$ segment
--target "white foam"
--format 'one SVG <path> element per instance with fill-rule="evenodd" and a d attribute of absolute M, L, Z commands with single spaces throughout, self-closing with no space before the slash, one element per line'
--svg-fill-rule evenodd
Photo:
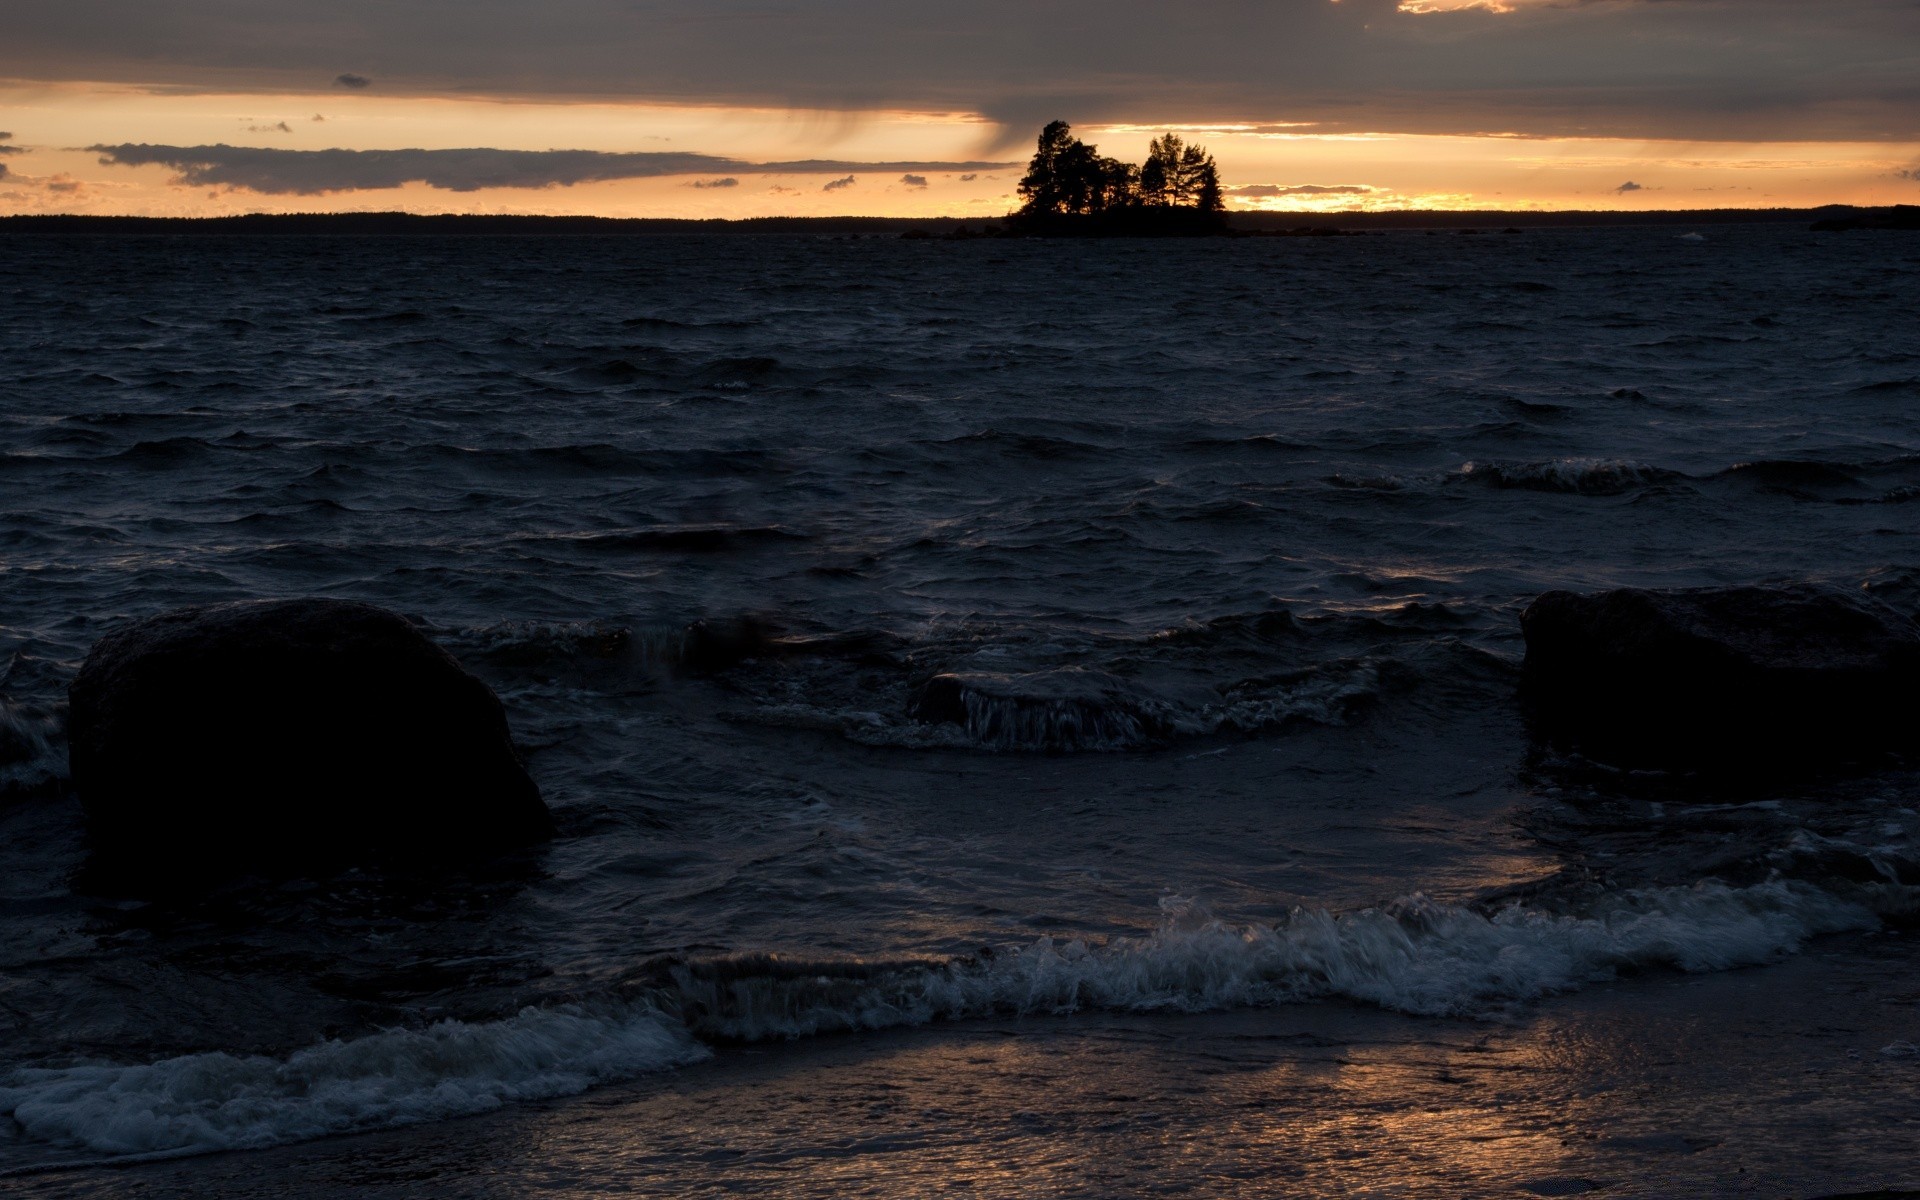
<path fill-rule="evenodd" d="M 280 1059 L 213 1052 L 140 1065 L 97 1064 L 17 1070 L 0 1081 L 0 1110 L 29 1138 L 113 1156 L 147 1156 L 254 1147 L 477 1113 L 514 1101 L 576 1094 L 598 1084 L 699 1061 L 710 1053 L 694 1034 L 756 1040 L 991 1015 L 1153 1010 L 1196 1011 L 1342 998 L 1421 1015 L 1475 1015 L 1649 965 L 1703 971 L 1771 961 L 1815 934 L 1876 926 L 1869 909 L 1801 883 L 1778 881 L 1739 889 L 1717 884 L 1621 893 L 1585 915 L 1558 915 L 1512 906 L 1491 916 L 1415 896 L 1384 907 L 1345 914 L 1302 909 L 1276 925 L 1233 925 L 1216 920 L 1190 900 L 1168 898 L 1161 927 L 1150 935 L 1098 943 L 1047 938 L 1009 951 L 929 964 L 798 963 L 771 958 L 682 965 L 652 1000 L 530 1009 L 495 1023 L 456 1022 L 321 1043 Z"/>
<path fill-rule="evenodd" d="M 599 1083 L 690 1063 L 710 1054 L 678 1024 L 649 1006 L 527 1008 L 511 1018 L 482 1024 L 446 1020 L 419 1031 L 390 1030 L 351 1040 L 322 1042 L 281 1059 L 216 1052 L 183 1056 L 144 1065 L 88 1065 L 15 1071 L 0 1082 L 0 1113 L 11 1117 L 27 1137 L 111 1155 L 255 1148 L 356 1130 L 407 1124 L 487 1111 L 509 1102 L 575 1094 Z"/>
<path fill-rule="evenodd" d="M 996 1014 L 1065 1013 L 1089 1009 L 1195 1011 L 1344 997 L 1418 1015 L 1470 1015 L 1608 978 L 1623 968 L 1656 966 L 1704 971 L 1772 961 L 1816 934 L 1874 927 L 1878 919 L 1865 908 L 1803 884 L 1775 882 L 1738 889 L 1715 883 L 1621 894 L 1592 915 L 1567 916 L 1511 907 L 1491 916 L 1415 896 L 1383 908 L 1340 915 L 1300 909 L 1278 925 L 1237 926 L 1216 921 L 1186 900 L 1168 900 L 1164 926 L 1151 936 L 1095 944 L 1046 938 L 1014 952 L 868 978 L 855 988 L 844 977 L 807 978 L 790 970 L 776 977 L 705 979 L 689 968 L 679 980 L 691 1023 L 702 1033 L 751 1039 Z"/>

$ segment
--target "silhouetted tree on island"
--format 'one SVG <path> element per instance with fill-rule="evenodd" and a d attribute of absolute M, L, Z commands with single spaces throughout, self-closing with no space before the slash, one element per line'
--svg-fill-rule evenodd
<path fill-rule="evenodd" d="M 1140 168 L 1103 155 L 1073 136 L 1069 123 L 1054 120 L 1039 135 L 1036 152 L 1017 190 L 1024 203 L 1012 220 L 1022 232 L 1085 236 L 1201 235 L 1226 232 L 1223 194 L 1215 161 L 1200 145 L 1187 145 L 1171 132 L 1153 140 L 1147 160 Z"/>

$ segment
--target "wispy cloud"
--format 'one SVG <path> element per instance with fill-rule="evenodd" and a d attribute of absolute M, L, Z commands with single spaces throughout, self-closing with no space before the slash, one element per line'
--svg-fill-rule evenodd
<path fill-rule="evenodd" d="M 720 178 L 695 180 L 688 185 L 697 189 L 727 189 L 739 186 L 739 180 L 734 177 L 724 177 Z"/>
<path fill-rule="evenodd" d="M 1298 185 L 1249 184 L 1232 186 L 1225 189 L 1229 195 L 1252 197 L 1309 196 L 1322 195 L 1359 195 L 1372 193 L 1375 189 L 1364 185 L 1327 185 L 1305 184 Z"/>
<path fill-rule="evenodd" d="M 1637 182 L 1629 180 L 1611 190 L 1617 194 L 1625 194 L 1645 190 L 1645 186 Z"/>
<path fill-rule="evenodd" d="M 142 144 L 89 146 L 104 165 L 162 165 L 176 171 L 175 184 L 200 188 L 227 188 L 270 194 L 317 195 L 338 192 L 393 189 L 416 183 L 440 190 L 470 192 L 488 188 L 542 188 L 629 179 L 697 175 L 719 178 L 741 174 L 841 174 L 825 190 L 853 186 L 856 171 L 917 172 L 1006 167 L 1012 164 L 987 162 L 856 162 L 826 159 L 760 163 L 690 152 L 611 152 L 586 150 L 430 149 L 370 150 L 299 150 L 218 144 L 189 147 Z"/>
<path fill-rule="evenodd" d="M 823 186 L 822 191 L 832 192 L 853 186 L 857 183 L 855 175 L 849 175 L 829 181 Z"/>
<path fill-rule="evenodd" d="M 367 89 L 374 82 L 368 77 L 352 73 L 343 73 L 336 76 L 333 82 L 334 86 L 354 90 Z"/>

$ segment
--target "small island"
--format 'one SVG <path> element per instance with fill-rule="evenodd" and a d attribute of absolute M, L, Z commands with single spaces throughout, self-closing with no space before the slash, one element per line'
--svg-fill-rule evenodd
<path fill-rule="evenodd" d="M 1146 161 L 1138 166 L 1105 156 L 1073 136 L 1068 122 L 1055 120 L 1039 134 L 1037 149 L 1017 190 L 1024 205 L 1009 218 L 1009 232 L 1021 236 L 1126 237 L 1217 236 L 1229 233 L 1222 188 L 1214 158 L 1200 145 L 1188 145 L 1171 132 L 1153 140 Z"/>

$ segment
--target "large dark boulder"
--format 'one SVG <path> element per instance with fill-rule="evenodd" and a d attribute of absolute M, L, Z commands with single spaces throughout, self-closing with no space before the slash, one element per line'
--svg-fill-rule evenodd
<path fill-rule="evenodd" d="M 360 603 L 312 599 L 225 604 L 170 612 L 123 627 L 97 643 L 70 688 L 70 768 L 96 848 L 105 859 L 138 876 L 201 872 L 250 873 L 304 865 L 367 861 L 438 862 L 524 845 L 551 835 L 551 818 L 512 744 L 503 708 L 491 690 L 397 614 Z"/>
<path fill-rule="evenodd" d="M 1539 733 L 1606 761 L 1633 767 L 1705 767 L 1767 771 L 1782 766 L 1828 766 L 1856 757 L 1920 745 L 1920 627 L 1910 618 L 1864 595 L 1812 587 L 1746 588 L 1670 591 L 1624 589 L 1589 595 L 1553 591 L 1537 598 L 1521 616 L 1526 642 L 1524 687 Z"/>

